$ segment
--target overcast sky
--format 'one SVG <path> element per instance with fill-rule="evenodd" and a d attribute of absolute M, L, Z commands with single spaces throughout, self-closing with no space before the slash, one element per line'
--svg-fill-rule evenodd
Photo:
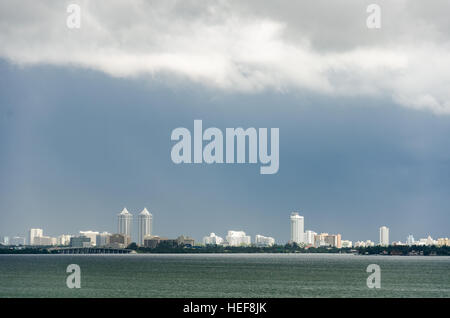
<path fill-rule="evenodd" d="M 164 236 L 191 235 L 198 240 L 211 231 L 223 236 L 228 229 L 244 230 L 251 234 L 271 235 L 283 243 L 289 239 L 289 213 L 297 210 L 305 217 L 305 228 L 318 232 L 341 233 L 344 239 L 378 241 L 378 227 L 384 224 L 391 228 L 391 240 L 404 240 L 409 233 L 417 238 L 449 236 L 450 212 L 450 26 L 448 1 L 377 1 L 381 8 L 381 29 L 368 29 L 366 25 L 368 1 L 237 1 L 0 1 L 0 235 L 23 235 L 31 227 L 42 227 L 46 234 L 76 233 L 80 230 L 117 231 L 116 216 L 125 205 L 135 216 L 145 207 L 154 214 L 154 233 Z M 280 171 L 274 175 L 259 175 L 259 165 L 174 165 L 170 158 L 170 132 L 179 126 L 193 130 L 193 119 L 203 119 L 203 127 L 276 127 L 280 129 Z M 69 29 L 66 25 L 68 3 L 78 3 L 81 8 L 81 29 Z"/>

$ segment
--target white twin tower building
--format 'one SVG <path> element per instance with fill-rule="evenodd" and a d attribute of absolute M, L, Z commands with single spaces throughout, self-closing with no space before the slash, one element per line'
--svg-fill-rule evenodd
<path fill-rule="evenodd" d="M 138 215 L 138 245 L 144 245 L 145 238 L 152 235 L 152 229 L 153 217 L 151 213 L 145 208 Z M 126 236 L 131 237 L 131 230 L 132 226 L 133 216 L 125 207 L 118 215 L 118 233 Z"/>

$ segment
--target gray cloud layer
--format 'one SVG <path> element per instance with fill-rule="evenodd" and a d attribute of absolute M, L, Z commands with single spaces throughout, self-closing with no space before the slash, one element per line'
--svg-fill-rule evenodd
<path fill-rule="evenodd" d="M 168 73 L 208 86 L 231 91 L 257 92 L 267 89 L 285 91 L 306 90 L 331 96 L 374 95 L 388 96 L 401 105 L 417 109 L 426 109 L 438 114 L 450 114 L 450 92 L 447 87 L 450 82 L 450 24 L 447 14 L 450 10 L 448 1 L 378 1 L 382 9 L 382 29 L 369 31 L 366 26 L 366 1 L 316 1 L 312 2 L 278 1 L 78 1 L 81 7 L 82 25 L 80 30 L 67 29 L 66 24 L 66 6 L 72 2 L 2 0 L 0 7 L 0 56 L 20 65 L 43 63 L 95 69 L 116 77 L 157 76 Z"/>

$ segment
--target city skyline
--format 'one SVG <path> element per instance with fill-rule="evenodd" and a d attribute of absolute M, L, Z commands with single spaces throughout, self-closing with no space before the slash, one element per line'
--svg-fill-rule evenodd
<path fill-rule="evenodd" d="M 65 71 L 52 68 L 43 74 L 37 69 L 19 70 L 0 61 L 0 69 L 13 87 L 2 91 L 0 98 L 18 99 L 16 85 L 26 83 L 28 89 L 44 100 L 40 107 L 52 107 L 51 116 L 32 111 L 34 122 L 19 124 L 31 110 L 26 107 L 11 110 L 11 117 L 1 117 L 9 131 L 1 135 L 6 138 L 16 125 L 25 129 L 15 133 L 8 146 L 15 150 L 17 137 L 23 145 L 0 166 L 3 177 L 0 186 L 0 234 L 14 236 L 33 226 L 45 227 L 49 233 L 60 231 L 74 232 L 85 227 L 86 220 L 100 230 L 114 229 L 117 225 L 109 217 L 111 211 L 125 205 L 136 215 L 145 205 L 158 214 L 158 228 L 172 236 L 189 230 L 196 239 L 202 239 L 202 227 L 221 234 L 241 224 L 247 224 L 247 232 L 256 235 L 259 229 L 283 241 L 289 240 L 281 211 L 289 211 L 301 206 L 307 215 L 311 229 L 319 227 L 331 233 L 344 232 L 354 241 L 367 233 L 371 241 L 378 241 L 377 230 L 380 224 L 389 223 L 393 240 L 403 240 L 410 232 L 422 238 L 429 233 L 444 237 L 450 223 L 448 211 L 450 186 L 445 165 L 436 165 L 434 161 L 447 159 L 448 140 L 442 137 L 450 134 L 448 119 L 383 106 L 381 111 L 375 106 L 378 102 L 366 101 L 374 107 L 359 108 L 355 100 L 341 100 L 336 108 L 336 101 L 314 98 L 310 101 L 268 93 L 263 96 L 219 97 L 211 101 L 209 93 L 183 90 L 183 103 L 165 87 L 157 87 L 149 97 L 145 83 L 135 82 L 130 85 L 85 71 L 74 71 L 72 78 Z M 194 118 L 204 118 L 205 125 L 222 127 L 267 127 L 280 126 L 280 169 L 277 174 L 263 177 L 254 172 L 259 168 L 251 165 L 231 166 L 174 165 L 170 158 L 170 133 L 174 127 L 191 125 Z M 47 91 L 43 97 L 35 79 L 45 77 L 50 86 L 65 89 L 57 80 L 61 78 L 79 90 L 95 95 L 106 88 L 113 96 L 101 95 L 97 107 L 85 106 L 83 96 L 74 102 L 61 100 L 56 91 Z M 114 96 L 116 91 L 128 91 L 132 102 L 127 108 L 123 107 L 120 96 Z M 285 104 L 285 110 L 274 115 L 269 107 L 271 99 Z M 83 82 L 85 76 L 92 77 L 100 86 L 97 90 Z M 52 152 L 41 152 L 29 136 L 36 136 L 44 149 Z M 147 104 L 168 107 L 169 114 L 161 113 Z M 182 107 L 187 101 L 198 109 L 194 114 Z M 67 112 L 57 107 L 51 100 L 66 106 Z M 410 143 L 414 140 L 422 140 L 417 147 Z M 437 135 L 431 127 L 436 127 L 443 133 Z M 108 105 L 108 112 L 104 115 L 102 105 Z M 114 128 L 126 125 L 127 129 L 118 131 Z M 173 227 L 171 217 L 180 220 Z M 225 109 L 220 117 L 215 109 Z M 416 126 L 425 127 L 419 132 L 415 130 Z M 258 120 L 254 119 L 254 112 L 259 112 Z M 84 125 L 90 129 L 79 131 Z M 351 131 L 341 127 L 354 127 Z M 250 110 L 243 112 L 241 106 Z"/>
<path fill-rule="evenodd" d="M 438 241 L 444 239 L 448 240 L 447 236 L 438 237 L 437 241 L 432 239 L 430 235 L 426 238 L 415 241 L 412 234 L 408 234 L 404 242 L 402 240 L 394 241 L 389 239 L 389 228 L 385 226 L 379 227 L 379 238 L 378 243 L 368 239 L 349 240 L 340 233 L 332 234 L 322 231 L 317 232 L 305 229 L 305 218 L 297 212 L 290 212 L 290 240 L 286 242 L 282 242 L 273 237 L 262 235 L 262 233 L 257 233 L 254 240 L 242 230 L 228 230 L 224 239 L 213 232 L 208 235 L 196 240 L 197 243 L 210 244 L 220 244 L 225 243 L 232 246 L 247 245 L 258 245 L 296 243 L 301 245 L 318 247 L 321 246 L 350 247 L 372 245 L 376 245 L 387 246 L 393 244 L 412 245 L 415 243 L 437 244 Z M 125 239 L 136 243 L 140 246 L 144 246 L 144 239 L 152 237 L 160 237 L 153 233 L 153 215 L 144 207 L 137 219 L 137 236 L 133 234 L 133 216 L 125 206 L 117 216 L 117 228 L 118 230 L 116 234 L 106 232 L 90 231 L 78 231 L 79 235 L 65 234 L 61 234 L 56 237 L 43 235 L 43 228 L 32 228 L 28 230 L 28 241 L 24 238 L 25 243 L 29 245 L 66 245 L 70 241 L 71 237 L 86 237 L 90 238 L 91 245 L 95 246 L 99 239 L 103 242 L 107 236 L 123 235 Z M 21 241 L 22 237 L 17 236 L 13 237 L 16 241 Z M 7 239 L 9 243 L 9 236 L 0 236 Z M 133 237 L 137 237 L 136 241 Z"/>
<path fill-rule="evenodd" d="M 110 212 L 126 206 L 135 216 L 146 206 L 155 216 L 155 231 L 171 237 L 187 232 L 199 241 L 209 231 L 225 236 L 227 230 L 243 228 L 252 237 L 260 233 L 286 243 L 291 235 L 286 229 L 285 214 L 300 208 L 307 221 L 305 228 L 316 232 L 343 233 L 346 239 L 379 241 L 379 226 L 387 224 L 392 241 L 404 240 L 410 233 L 417 237 L 446 237 L 450 223 L 450 96 L 447 88 L 449 65 L 447 4 L 383 1 L 383 28 L 370 30 L 366 25 L 367 5 L 359 0 L 346 3 L 319 3 L 287 2 L 282 6 L 260 1 L 249 4 L 213 2 L 209 5 L 136 2 L 134 7 L 107 2 L 86 8 L 89 17 L 80 29 L 71 29 L 66 26 L 67 8 L 64 3 L 32 2 L 24 6 L 18 0 L 0 9 L 3 44 L 0 48 L 0 234 L 10 236 L 25 235 L 28 228 L 42 227 L 51 235 L 89 230 L 116 232 L 117 225 Z M 172 160 L 171 152 L 176 144 L 170 135 L 178 128 L 185 128 L 195 136 L 195 121 L 226 134 L 227 128 L 253 128 L 260 134 L 264 128 L 279 132 L 277 173 L 261 175 L 261 164 L 218 164 L 212 163 L 178 164 Z M 155 20 L 139 12 L 152 13 L 155 5 L 160 18 Z M 130 19 L 118 19 L 128 9 Z M 205 141 L 198 149 L 205 150 L 210 143 Z"/>
<path fill-rule="evenodd" d="M 61 1 L 0 0 L 0 261 L 0 298 L 143 298 L 172 299 L 161 306 L 172 312 L 217 316 L 233 314 L 274 316 L 289 306 L 298 314 L 306 312 L 296 299 L 321 298 L 450 298 L 450 51 L 450 0 L 360 1 L 187 0 Z M 146 312 L 155 312 L 150 303 Z"/>

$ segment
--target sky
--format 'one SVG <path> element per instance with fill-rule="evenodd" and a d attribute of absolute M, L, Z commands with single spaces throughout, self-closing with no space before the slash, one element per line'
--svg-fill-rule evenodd
<path fill-rule="evenodd" d="M 368 29 L 366 25 L 368 1 L 317 1 L 313 3 L 257 1 L 44 1 L 40 2 L 0 0 L 0 194 L 0 235 L 25 235 L 29 228 L 43 228 L 46 235 L 74 234 L 81 230 L 117 231 L 117 214 L 125 207 L 136 216 L 145 207 L 153 214 L 155 234 L 167 237 L 189 235 L 198 240 L 212 232 L 224 237 L 227 230 L 244 230 L 253 237 L 257 234 L 275 237 L 278 242 L 288 242 L 290 233 L 289 214 L 296 210 L 305 217 L 305 228 L 316 232 L 341 233 L 344 239 L 378 241 L 378 228 L 384 224 L 390 228 L 390 239 L 404 241 L 409 234 L 419 237 L 448 237 L 450 221 L 450 63 L 449 3 L 445 1 L 415 1 L 377 2 L 381 8 L 381 29 Z M 260 175 L 259 164 L 226 165 L 188 164 L 175 165 L 171 159 L 171 131 L 179 126 L 192 130 L 195 119 L 202 119 L 204 128 L 280 128 L 280 170 L 274 175 Z M 68 3 L 79 3 L 81 10 L 81 29 L 69 29 L 66 25 Z"/>

